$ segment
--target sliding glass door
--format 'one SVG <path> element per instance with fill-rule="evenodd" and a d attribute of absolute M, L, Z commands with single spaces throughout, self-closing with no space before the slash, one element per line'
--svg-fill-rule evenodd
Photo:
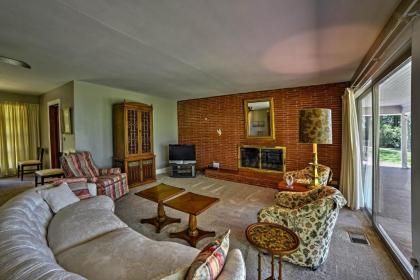
<path fill-rule="evenodd" d="M 376 85 L 378 108 L 376 142 L 378 148 L 377 184 L 375 200 L 374 222 L 392 249 L 406 266 L 410 266 L 409 261 L 412 255 L 411 207 L 411 88 L 411 61 L 406 61 Z"/>
<path fill-rule="evenodd" d="M 409 261 L 412 256 L 411 192 L 411 60 L 408 59 L 401 64 L 387 72 L 383 78 L 374 84 L 363 94 L 357 100 L 362 168 L 362 180 L 364 196 L 364 204 L 365 208 L 372 218 L 374 226 L 400 264 L 407 272 L 412 274 L 412 267 Z"/>

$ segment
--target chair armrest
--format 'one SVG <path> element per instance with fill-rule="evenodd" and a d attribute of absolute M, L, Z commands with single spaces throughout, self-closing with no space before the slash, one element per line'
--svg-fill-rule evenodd
<path fill-rule="evenodd" d="M 307 192 L 296 192 L 282 191 L 275 194 L 275 198 L 274 200 L 277 205 L 282 207 L 291 208 L 295 208 L 305 204 L 308 203 Z"/>
<path fill-rule="evenodd" d="M 226 262 L 223 268 L 223 269 L 217 278 L 217 280 L 245 280 L 246 278 L 246 271 L 245 264 L 241 251 L 238 249 L 231 249 L 233 250 L 229 251 L 227 257 Z"/>
<path fill-rule="evenodd" d="M 89 192 L 91 195 L 91 196 L 95 197 L 93 196 L 97 196 L 97 188 L 96 184 L 92 183 L 87 183 L 87 185 Z"/>
<path fill-rule="evenodd" d="M 121 174 L 121 169 L 119 168 L 101 168 L 103 169 L 99 169 L 99 173 L 101 176 L 108 175 L 117 175 Z"/>
<path fill-rule="evenodd" d="M 290 216 L 292 211 L 296 211 L 287 208 L 283 208 L 279 206 L 275 205 L 274 205 L 267 207 L 263 208 L 258 212 L 257 217 L 258 222 L 264 222 L 273 223 L 285 226 L 287 227 L 288 225 L 289 216 Z"/>

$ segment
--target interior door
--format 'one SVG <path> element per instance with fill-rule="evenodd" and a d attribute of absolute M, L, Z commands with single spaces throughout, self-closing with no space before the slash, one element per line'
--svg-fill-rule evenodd
<path fill-rule="evenodd" d="M 56 104 L 54 105 L 50 105 L 49 108 L 49 121 L 50 143 L 50 164 L 51 168 L 59 168 L 60 166 L 59 162 L 60 148 L 60 138 L 59 115 L 59 106 L 60 105 Z"/>

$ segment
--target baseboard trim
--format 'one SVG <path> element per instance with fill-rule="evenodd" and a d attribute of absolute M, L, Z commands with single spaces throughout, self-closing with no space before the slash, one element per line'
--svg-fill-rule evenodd
<path fill-rule="evenodd" d="M 166 174 L 169 172 L 169 167 L 163 167 L 165 168 L 157 169 L 156 172 L 157 175 Z"/>

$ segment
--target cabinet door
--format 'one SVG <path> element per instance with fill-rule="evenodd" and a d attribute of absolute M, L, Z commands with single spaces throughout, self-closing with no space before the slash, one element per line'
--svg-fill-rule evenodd
<path fill-rule="evenodd" d="M 142 153 L 151 153 L 152 151 L 152 112 L 148 111 L 142 111 L 141 114 L 141 125 L 142 123 L 141 132 L 141 149 Z"/>
<path fill-rule="evenodd" d="M 127 164 L 127 168 L 126 173 L 127 171 L 128 182 L 130 186 L 138 184 L 142 182 L 143 181 L 142 174 L 142 165 L 141 160 L 132 160 L 134 161 L 129 161 Z"/>
<path fill-rule="evenodd" d="M 135 155 L 139 153 L 139 115 L 137 110 L 133 109 L 127 109 L 127 155 Z"/>
<path fill-rule="evenodd" d="M 153 159 L 146 159 L 142 161 L 142 176 L 143 181 L 150 180 L 150 179 L 154 179 L 155 175 L 154 174 L 154 168 Z"/>

